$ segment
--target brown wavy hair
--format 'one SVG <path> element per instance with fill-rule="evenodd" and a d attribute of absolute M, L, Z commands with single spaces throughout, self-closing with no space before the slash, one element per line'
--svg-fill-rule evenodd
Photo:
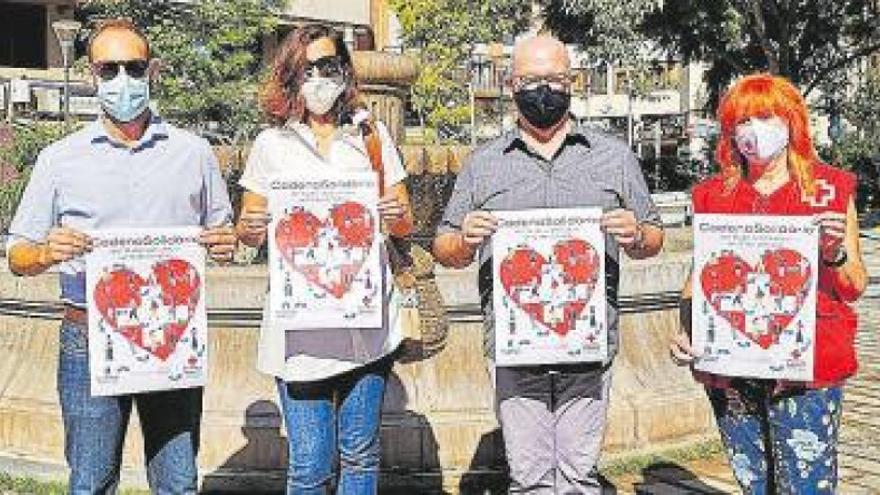
<path fill-rule="evenodd" d="M 295 29 L 283 41 L 274 59 L 269 77 L 264 84 L 260 96 L 261 107 L 272 125 L 281 126 L 292 119 L 300 122 L 304 122 L 308 112 L 300 92 L 305 76 L 305 69 L 307 64 L 306 49 L 313 41 L 324 38 L 329 38 L 333 41 L 343 69 L 346 89 L 331 110 L 338 118 L 350 116 L 358 105 L 359 93 L 355 80 L 353 63 L 350 53 L 340 35 L 333 29 L 328 26 L 319 24 L 310 24 Z"/>

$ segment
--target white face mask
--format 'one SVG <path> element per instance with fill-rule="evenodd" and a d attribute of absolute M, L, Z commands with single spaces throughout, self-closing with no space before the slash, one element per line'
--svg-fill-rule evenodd
<path fill-rule="evenodd" d="M 311 113 L 317 115 L 324 115 L 330 111 L 341 94 L 345 91 L 346 87 L 344 81 L 339 78 L 315 77 L 309 77 L 302 85 L 300 92 L 304 99 L 307 110 Z"/>
<path fill-rule="evenodd" d="M 767 163 L 779 155 L 789 144 L 789 128 L 781 118 L 775 116 L 767 119 L 752 118 L 736 127 L 734 137 L 739 152 L 751 163 Z"/>

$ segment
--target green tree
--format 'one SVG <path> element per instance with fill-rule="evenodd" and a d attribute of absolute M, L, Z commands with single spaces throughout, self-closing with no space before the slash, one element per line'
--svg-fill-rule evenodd
<path fill-rule="evenodd" d="M 820 148 L 819 154 L 822 159 L 839 167 L 852 172 L 857 175 L 856 200 L 856 205 L 859 211 L 863 212 L 867 209 L 880 209 L 880 144 L 876 141 L 861 136 L 857 133 L 847 133 L 832 146 Z"/>
<path fill-rule="evenodd" d="M 645 20 L 656 8 L 657 0 L 540 0 L 543 27 L 566 43 L 576 44 L 583 59 L 582 66 L 593 68 L 600 68 L 610 64 L 626 69 L 626 91 L 635 99 L 648 97 L 656 88 L 657 79 L 653 77 L 657 62 L 668 58 L 668 54 L 660 49 L 657 43 L 645 33 L 643 27 Z"/>
<path fill-rule="evenodd" d="M 183 2 L 172 0 L 93 0 L 80 8 L 79 15 L 89 28 L 102 18 L 127 17 L 144 30 L 150 40 L 154 55 L 161 60 L 161 71 L 155 94 L 161 113 L 168 119 L 198 131 L 213 131 L 239 142 L 250 137 L 256 132 L 260 119 L 256 96 L 256 88 L 260 74 L 261 37 L 274 31 L 277 21 L 273 11 L 279 0 L 202 0 L 195 2 Z"/>
<path fill-rule="evenodd" d="M 830 148 L 823 150 L 823 156 L 841 167 L 852 171 L 858 175 L 857 204 L 861 212 L 868 208 L 876 209 L 880 208 L 880 69 L 867 74 L 859 83 L 849 99 L 844 100 L 841 105 L 843 116 L 856 127 L 855 131 L 848 132 Z"/>
<path fill-rule="evenodd" d="M 854 91 L 852 97 L 843 103 L 843 114 L 846 119 L 858 127 L 862 138 L 875 143 L 877 152 L 880 153 L 880 69 L 876 69 L 867 74 Z"/>
<path fill-rule="evenodd" d="M 467 66 L 476 44 L 500 41 L 523 27 L 530 11 L 530 3 L 520 0 L 495 0 L 480 2 L 469 0 L 391 0 L 390 5 L 396 11 L 402 27 L 404 46 L 416 53 L 420 61 L 421 70 L 413 88 L 413 103 L 427 127 L 436 132 L 441 139 L 459 137 L 469 118 L 467 82 L 468 75 Z"/>
<path fill-rule="evenodd" d="M 714 106 L 722 90 L 734 77 L 757 71 L 767 71 L 787 77 L 802 89 L 806 96 L 821 87 L 834 98 L 846 71 L 853 63 L 880 49 L 880 5 L 874 0 L 665 0 L 661 6 L 646 16 L 641 30 L 665 48 L 689 60 L 705 61 L 710 64 L 707 79 L 710 91 L 709 105 Z"/>
<path fill-rule="evenodd" d="M 656 0 L 542 0 L 540 3 L 545 27 L 565 42 L 578 44 L 581 52 L 593 64 L 598 62 L 611 63 L 624 66 L 637 66 L 653 56 L 651 45 L 641 29 L 642 21 L 654 8 Z"/>

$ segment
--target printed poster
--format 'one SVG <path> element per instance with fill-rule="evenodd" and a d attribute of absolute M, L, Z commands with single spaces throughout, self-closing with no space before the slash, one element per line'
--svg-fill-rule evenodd
<path fill-rule="evenodd" d="M 95 230 L 88 233 L 94 242 L 92 251 L 86 255 L 86 272 L 91 392 L 97 396 L 116 395 L 204 386 L 207 378 L 208 337 L 205 298 L 205 249 L 197 242 L 201 228 L 180 228 Z"/>
<path fill-rule="evenodd" d="M 353 173 L 349 171 L 342 175 L 292 177 L 270 183 L 269 206 L 272 219 L 269 227 L 270 299 L 270 318 L 274 325 L 285 330 L 305 330 L 359 328 L 381 328 L 383 321 L 383 274 L 380 261 L 380 220 L 377 210 L 378 186 L 375 174 L 371 171 Z"/>
<path fill-rule="evenodd" d="M 607 356 L 606 297 L 604 268 L 605 238 L 600 229 L 601 208 L 585 208 L 581 209 L 545 209 L 492 212 L 499 218 L 499 228 L 492 237 L 496 365 L 500 366 L 531 365 L 603 361 Z"/>
<path fill-rule="evenodd" d="M 693 345 L 696 351 L 703 354 L 694 367 L 699 370 L 730 376 L 809 381 L 813 379 L 818 249 L 818 230 L 811 217 L 795 216 L 711 215 L 701 214 L 694 218 L 694 261 L 692 317 L 693 327 Z"/>

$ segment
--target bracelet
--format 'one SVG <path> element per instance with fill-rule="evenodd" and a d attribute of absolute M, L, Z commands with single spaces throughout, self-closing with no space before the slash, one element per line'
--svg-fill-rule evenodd
<path fill-rule="evenodd" d="M 834 268 L 838 268 L 844 265 L 848 260 L 848 254 L 845 248 L 842 245 L 837 247 L 837 255 L 834 260 L 829 261 L 823 259 L 823 264 L 829 267 Z"/>

